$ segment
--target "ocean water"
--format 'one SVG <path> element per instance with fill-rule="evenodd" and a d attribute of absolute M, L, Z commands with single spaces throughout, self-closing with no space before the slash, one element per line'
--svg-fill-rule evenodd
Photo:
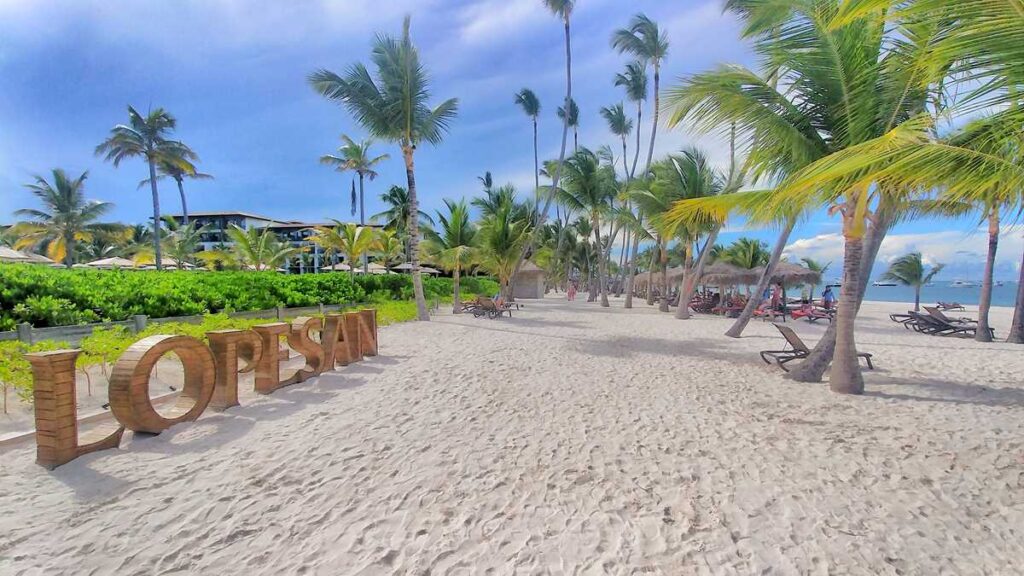
<path fill-rule="evenodd" d="M 949 281 L 935 281 L 932 286 L 926 286 L 922 288 L 921 299 L 922 304 L 933 304 L 938 301 L 949 302 L 958 302 L 965 305 L 978 305 L 981 291 L 980 285 L 971 287 L 953 287 Z M 914 303 L 914 289 L 905 286 L 885 287 L 868 285 L 865 299 L 871 301 L 885 301 Z M 992 305 L 997 306 L 1014 307 L 1016 298 L 1017 282 L 1004 281 L 1003 286 L 993 286 Z M 816 297 L 820 295 L 822 288 L 818 287 Z"/>

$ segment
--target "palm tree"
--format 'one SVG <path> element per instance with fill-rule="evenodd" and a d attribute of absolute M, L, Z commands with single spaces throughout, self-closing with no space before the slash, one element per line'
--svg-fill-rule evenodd
<path fill-rule="evenodd" d="M 745 35 L 755 39 L 757 50 L 768 63 L 767 80 L 743 68 L 730 66 L 689 78 L 683 88 L 668 93 L 672 125 L 687 117 L 703 132 L 735 126 L 752 141 L 747 162 L 755 179 L 784 178 L 771 201 L 760 206 L 762 221 L 786 221 L 785 209 L 803 210 L 826 206 L 842 217 L 845 246 L 844 278 L 837 319 L 807 360 L 790 373 L 798 380 L 817 380 L 832 361 L 830 387 L 836 392 L 862 394 L 863 380 L 858 363 L 853 327 L 869 274 L 882 240 L 907 200 L 926 188 L 900 183 L 891 175 L 894 153 L 907 158 L 906 149 L 917 143 L 907 132 L 916 134 L 925 122 L 920 119 L 930 105 L 943 106 L 934 96 L 948 67 L 935 57 L 935 41 L 946 33 L 940 26 L 885 25 L 886 10 L 881 7 L 851 19 L 844 12 L 850 3 L 816 0 L 799 3 L 772 4 L 745 0 L 731 0 L 727 5 L 745 20 Z M 866 156 L 861 148 L 869 143 L 886 152 L 886 176 L 870 177 L 870 169 L 883 166 L 878 153 Z"/>
<path fill-rule="evenodd" d="M 460 271 L 474 262 L 477 230 L 470 220 L 469 208 L 464 200 L 456 201 L 444 199 L 448 214 L 438 213 L 439 230 L 428 228 L 424 231 L 425 236 L 424 249 L 429 258 L 445 269 L 453 272 L 453 314 L 459 314 L 462 310 L 460 291 Z"/>
<path fill-rule="evenodd" d="M 654 171 L 656 179 L 652 186 L 672 189 L 671 195 L 676 199 L 670 209 L 662 215 L 663 225 L 674 229 L 683 243 L 684 253 L 684 273 L 676 315 L 680 319 L 688 319 L 690 315 L 688 304 L 696 290 L 699 280 L 708 261 L 710 253 L 725 222 L 725 217 L 701 214 L 691 218 L 678 218 L 675 214 L 676 205 L 694 199 L 719 197 L 733 192 L 739 187 L 741 180 L 731 175 L 727 178 L 714 170 L 705 154 L 697 148 L 683 149 L 682 154 L 671 156 Z M 699 250 L 697 260 L 692 263 L 694 247 L 701 236 L 706 236 L 703 249 Z"/>
<path fill-rule="evenodd" d="M 570 209 L 585 214 L 593 231 L 595 245 L 598 249 L 598 287 L 600 294 L 602 307 L 609 307 L 607 288 L 607 260 L 604 256 L 604 244 L 601 237 L 601 219 L 610 211 L 610 203 L 615 194 L 617 188 L 613 169 L 609 166 L 603 166 L 596 155 L 584 147 L 567 161 L 564 187 L 560 190 L 559 197 L 561 203 Z"/>
<path fill-rule="evenodd" d="M 653 69 L 654 111 L 650 143 L 647 159 L 645 172 L 649 171 L 652 161 L 660 109 L 660 70 L 662 61 L 668 55 L 669 45 L 667 34 L 659 29 L 658 24 L 641 13 L 636 15 L 631 19 L 627 28 L 618 30 L 613 33 L 611 43 L 613 47 L 621 53 L 629 53 L 644 62 L 652 65 Z"/>
<path fill-rule="evenodd" d="M 832 261 L 825 264 L 808 257 L 801 258 L 801 260 L 805 266 L 810 270 L 819 274 L 819 276 L 823 277 L 832 264 Z M 817 284 L 811 284 L 810 288 L 809 299 L 813 301 Z"/>
<path fill-rule="evenodd" d="M 157 269 L 162 270 L 162 254 L 159 242 L 161 217 L 159 196 L 157 186 L 157 166 L 162 162 L 177 164 L 184 170 L 194 169 L 191 164 L 186 164 L 186 160 L 194 160 L 196 156 L 184 143 L 167 138 L 176 127 L 176 120 L 172 115 L 161 108 L 156 108 L 144 116 L 135 110 L 132 106 L 128 106 L 129 123 L 117 125 L 111 129 L 109 138 L 96 147 L 95 152 L 117 167 L 124 159 L 137 157 L 144 158 L 148 164 L 153 210 L 153 233 L 154 251 Z"/>
<path fill-rule="evenodd" d="M 172 217 L 165 217 L 164 221 L 167 231 L 162 241 L 165 251 L 178 269 L 183 269 L 186 263 L 190 264 L 194 261 L 196 253 L 202 241 L 202 235 L 210 231 L 208 226 L 197 227 L 192 223 L 179 225 Z"/>
<path fill-rule="evenodd" d="M 365 260 L 365 256 L 371 252 L 379 250 L 380 246 L 379 235 L 373 228 L 362 226 L 352 223 L 343 223 L 337 220 L 333 220 L 336 224 L 332 227 L 316 227 L 310 240 L 324 250 L 325 255 L 336 254 L 343 255 L 350 269 L 350 274 L 354 276 L 356 262 L 361 259 Z"/>
<path fill-rule="evenodd" d="M 629 191 L 629 197 L 636 206 L 650 237 L 654 238 L 656 249 L 652 251 L 650 268 L 648 270 L 648 290 L 647 301 L 649 305 L 653 304 L 654 280 L 653 276 L 656 268 L 660 269 L 662 294 L 664 295 L 659 304 L 659 311 L 668 312 L 668 243 L 678 234 L 680 221 L 671 221 L 666 218 L 676 202 L 682 199 L 686 188 L 681 185 L 682 179 L 678 158 L 669 157 L 652 165 L 651 170 L 652 177 L 645 180 L 635 180 Z"/>
<path fill-rule="evenodd" d="M 45 247 L 47 256 L 56 261 L 63 261 L 68 269 L 74 264 L 75 243 L 81 241 L 91 242 L 94 232 L 108 228 L 95 222 L 113 207 L 111 203 L 84 199 L 84 184 L 89 172 L 84 172 L 77 178 L 71 179 L 63 169 L 52 169 L 52 183 L 41 176 L 34 176 L 35 181 L 24 186 L 42 203 L 43 209 L 19 209 L 14 214 L 29 219 L 13 226 L 9 233 L 18 236 L 15 249 Z"/>
<path fill-rule="evenodd" d="M 624 88 L 628 100 L 636 104 L 636 141 L 634 155 L 629 173 L 629 178 L 635 177 L 636 166 L 639 158 L 642 121 L 642 107 L 647 98 L 648 86 L 648 79 L 644 62 L 639 60 L 627 63 L 624 72 L 615 74 L 614 85 Z"/>
<path fill-rule="evenodd" d="M 404 246 L 406 262 L 412 262 L 411 245 L 409 240 L 408 225 L 412 211 L 412 203 L 407 189 L 401 186 L 393 185 L 384 193 L 380 195 L 380 199 L 387 208 L 382 212 L 371 216 L 371 221 L 379 223 L 386 229 L 394 230 L 402 241 Z M 431 226 L 435 223 L 426 212 L 416 210 L 418 226 Z"/>
<path fill-rule="evenodd" d="M 233 224 L 225 231 L 234 246 L 235 258 L 241 263 L 256 271 L 263 271 L 275 269 L 292 257 L 301 253 L 303 249 L 288 246 L 280 241 L 271 229 L 265 228 L 251 228 L 247 230 Z"/>
<path fill-rule="evenodd" d="M 513 202 L 507 201 L 497 206 L 494 212 L 481 219 L 478 234 L 479 265 L 498 278 L 501 294 L 506 300 L 510 296 L 509 292 L 513 276 L 518 264 L 518 258 L 530 235 L 530 220 L 523 217 L 524 211 Z"/>
<path fill-rule="evenodd" d="M 360 225 L 365 227 L 364 179 L 369 178 L 372 182 L 379 174 L 373 169 L 380 163 L 390 158 L 387 153 L 373 157 L 370 151 L 373 141 L 369 139 L 360 142 L 356 142 L 346 135 L 342 135 L 343 146 L 339 147 L 337 155 L 325 155 L 320 158 L 320 163 L 336 167 L 336 171 L 343 173 L 347 171 L 353 171 L 357 173 L 359 182 L 359 197 Z M 363 272 L 368 274 L 368 262 L 364 254 L 363 261 Z"/>
<path fill-rule="evenodd" d="M 376 66 L 377 78 L 373 77 L 363 64 L 354 64 L 343 77 L 326 70 L 319 70 L 310 77 L 310 81 L 316 90 L 327 98 L 341 102 L 372 135 L 399 144 L 405 162 L 410 206 L 408 224 L 409 248 L 414 290 L 419 320 L 428 322 L 429 314 L 424 296 L 417 247 L 419 236 L 418 202 L 415 178 L 414 157 L 416 148 L 423 142 L 439 145 L 457 113 L 458 99 L 448 99 L 432 109 L 428 103 L 430 95 L 426 70 L 420 64 L 418 51 L 412 42 L 410 32 L 410 19 L 407 15 L 404 21 L 401 39 L 379 35 L 374 42 L 371 59 Z"/>
<path fill-rule="evenodd" d="M 749 270 L 767 265 L 770 259 L 771 255 L 765 242 L 756 239 L 745 237 L 741 237 L 735 241 L 724 250 L 721 256 L 722 260 L 746 270 Z"/>
<path fill-rule="evenodd" d="M 539 234 L 543 231 L 551 203 L 555 196 L 561 177 L 565 156 L 569 125 L 568 118 L 563 118 L 563 126 L 559 158 L 551 177 L 552 181 L 544 206 L 535 220 L 528 240 L 521 245 L 521 252 L 514 266 L 514 270 L 518 271 L 527 256 L 533 249 L 537 241 Z M 563 22 L 566 54 L 566 91 L 563 108 L 569 107 L 572 100 L 572 67 L 570 21 L 576 0 L 543 0 L 544 5 Z"/>
<path fill-rule="evenodd" d="M 571 127 L 573 132 L 574 148 L 574 153 L 578 151 L 578 133 L 579 109 L 577 104 L 574 99 L 571 99 L 567 108 L 563 106 L 558 107 L 556 111 L 558 118 L 563 120 L 567 125 Z"/>
<path fill-rule="evenodd" d="M 610 107 L 601 107 L 600 112 L 601 116 L 605 119 L 612 134 L 620 138 L 623 154 L 624 179 L 628 179 L 630 174 L 627 164 L 627 138 L 631 134 L 633 127 L 633 122 L 625 114 L 623 103 L 619 103 Z"/>
<path fill-rule="evenodd" d="M 392 229 L 383 229 L 378 232 L 379 250 L 378 255 L 386 267 L 391 267 L 404 261 L 405 247 L 403 242 Z"/>
<path fill-rule="evenodd" d="M 157 165 L 158 181 L 164 177 L 170 177 L 176 182 L 182 206 L 182 224 L 189 225 L 189 217 L 187 201 L 183 186 L 183 182 L 185 178 L 196 180 L 203 179 L 213 179 L 212 175 L 198 172 L 194 162 L 198 160 L 197 156 L 189 150 L 180 150 L 186 155 L 172 160 L 165 158 L 159 159 Z M 151 184 L 148 178 L 141 181 L 137 187 L 140 189 Z"/>
<path fill-rule="evenodd" d="M 520 106 L 524 113 L 531 118 L 533 127 L 533 135 L 535 190 L 535 206 L 534 211 L 539 210 L 540 198 L 540 188 L 539 181 L 540 171 L 538 151 L 538 118 L 540 113 L 541 107 L 540 101 L 534 92 L 527 88 L 522 88 L 515 96 L 515 103 Z"/>
<path fill-rule="evenodd" d="M 882 275 L 881 279 L 900 283 L 904 285 L 913 287 L 915 291 L 915 311 L 920 311 L 920 295 L 922 286 L 928 284 L 943 268 L 944 264 L 935 264 L 927 271 L 920 252 L 913 252 L 898 258 L 891 263 L 887 271 Z"/>

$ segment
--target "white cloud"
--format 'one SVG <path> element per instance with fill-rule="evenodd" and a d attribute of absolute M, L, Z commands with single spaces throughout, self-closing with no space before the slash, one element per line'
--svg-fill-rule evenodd
<path fill-rule="evenodd" d="M 535 0 L 488 0 L 473 3 L 458 13 L 456 17 L 459 22 L 459 37 L 465 44 L 491 44 L 496 39 L 514 35 L 525 27 L 549 20 L 552 16 Z"/>
<path fill-rule="evenodd" d="M 988 235 L 980 231 L 944 230 L 935 232 L 892 234 L 886 236 L 879 251 L 876 267 L 884 268 L 886 264 L 901 256 L 911 252 L 920 252 L 926 264 L 944 263 L 947 271 L 941 275 L 948 277 L 959 276 L 974 276 L 979 274 L 987 253 Z M 786 246 L 784 256 L 794 261 L 806 257 L 825 262 L 833 261 L 839 267 L 843 259 L 843 239 L 840 233 L 830 233 L 796 240 Z M 996 262 L 996 277 L 1008 277 L 1020 269 L 1021 254 L 1024 249 L 1024 239 L 1019 228 L 1003 227 Z"/>

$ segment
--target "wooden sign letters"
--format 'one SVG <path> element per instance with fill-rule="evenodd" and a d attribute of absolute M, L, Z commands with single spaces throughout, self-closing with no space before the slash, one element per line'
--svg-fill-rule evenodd
<path fill-rule="evenodd" d="M 151 336 L 136 342 L 119 358 L 111 373 L 108 392 L 111 411 L 117 422 L 102 425 L 79 438 L 76 401 L 75 364 L 79 349 L 26 354 L 33 371 L 37 453 L 37 462 L 50 470 L 89 452 L 118 447 L 125 429 L 140 433 L 157 434 L 178 423 L 197 419 L 206 409 L 225 410 L 238 405 L 238 376 L 240 372 L 255 371 L 254 388 L 257 393 L 268 394 L 283 386 L 305 381 L 324 372 L 377 354 L 377 326 L 375 309 L 328 315 L 325 319 L 301 317 L 290 323 L 274 323 L 256 326 L 251 330 L 220 330 L 207 333 L 209 345 L 188 336 Z M 161 357 L 171 352 L 181 360 L 184 376 L 184 386 L 171 408 L 157 412 L 150 399 L 149 388 L 152 371 Z M 280 369 L 281 338 L 306 361 L 294 374 L 281 378 Z M 319 343 L 313 338 L 319 332 Z"/>

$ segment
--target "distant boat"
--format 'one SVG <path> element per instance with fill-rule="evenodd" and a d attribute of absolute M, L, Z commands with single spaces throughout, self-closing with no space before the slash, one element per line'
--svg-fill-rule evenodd
<path fill-rule="evenodd" d="M 957 288 L 966 288 L 977 287 L 977 284 L 971 281 L 958 279 L 950 282 L 950 287 Z"/>
<path fill-rule="evenodd" d="M 879 287 L 894 287 L 898 286 L 898 284 L 894 282 L 880 281 L 876 281 L 874 282 L 873 282 L 872 286 Z"/>
<path fill-rule="evenodd" d="M 994 286 L 997 287 L 1002 287 L 1004 286 L 1004 282 L 1002 281 L 995 281 Z"/>

